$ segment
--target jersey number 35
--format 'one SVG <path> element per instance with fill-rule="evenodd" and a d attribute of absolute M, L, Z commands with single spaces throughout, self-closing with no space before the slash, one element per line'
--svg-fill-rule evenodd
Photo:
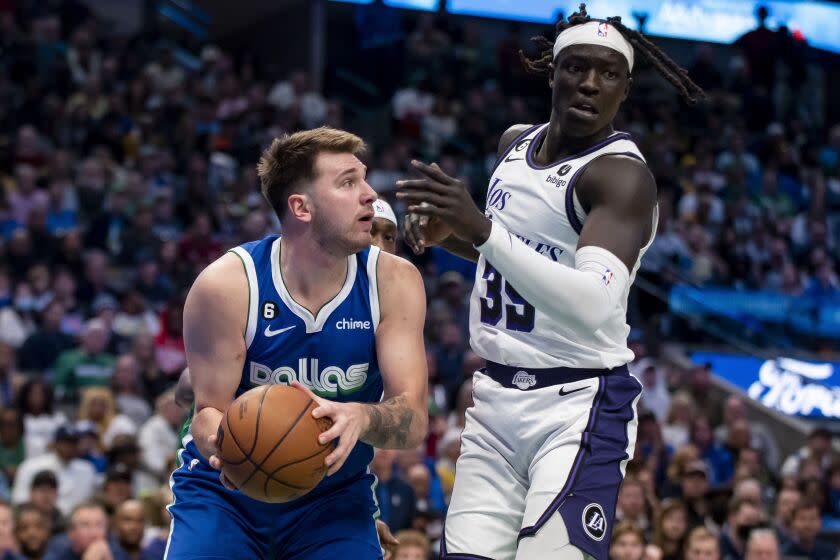
<path fill-rule="evenodd" d="M 535 320 L 535 308 L 524 299 L 512 286 L 508 284 L 499 272 L 490 264 L 485 261 L 485 266 L 482 277 L 486 285 L 486 297 L 480 297 L 480 315 L 482 323 L 496 326 L 504 315 L 505 319 L 504 327 L 509 330 L 528 332 L 533 331 Z M 509 303 L 504 303 L 505 295 Z"/>

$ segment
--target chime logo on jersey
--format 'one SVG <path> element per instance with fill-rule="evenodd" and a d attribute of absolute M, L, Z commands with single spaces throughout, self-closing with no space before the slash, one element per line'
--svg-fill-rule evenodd
<path fill-rule="evenodd" d="M 340 393 L 345 394 L 352 393 L 362 388 L 367 380 L 368 363 L 350 365 L 346 370 L 336 366 L 329 366 L 320 371 L 318 358 L 299 358 L 297 371 L 291 367 L 285 366 L 274 369 L 252 361 L 250 365 L 250 382 L 255 385 L 276 384 L 285 384 L 289 385 L 296 380 L 310 389 L 315 394 L 326 397 L 335 397 Z"/>
<path fill-rule="evenodd" d="M 584 508 L 582 516 L 582 522 L 584 530 L 591 538 L 597 541 L 601 541 L 604 537 L 606 533 L 606 518 L 602 507 L 596 503 L 592 503 Z"/>
<path fill-rule="evenodd" d="M 536 380 L 535 376 L 524 371 L 518 371 L 514 376 L 512 382 L 517 387 L 521 390 L 526 390 L 536 385 Z"/>

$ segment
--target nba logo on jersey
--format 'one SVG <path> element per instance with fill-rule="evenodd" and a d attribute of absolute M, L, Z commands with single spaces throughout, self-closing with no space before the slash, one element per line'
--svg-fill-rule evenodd
<path fill-rule="evenodd" d="M 606 286 L 609 286 L 613 277 L 613 273 L 610 269 L 606 269 L 603 275 L 602 276 L 602 280 Z"/>
<path fill-rule="evenodd" d="M 604 537 L 606 533 L 606 518 L 603 510 L 600 505 L 596 503 L 592 503 L 584 508 L 582 516 L 583 527 L 587 535 L 597 541 L 601 541 Z"/>
<path fill-rule="evenodd" d="M 609 27 L 607 23 L 603 22 L 604 23 L 599 23 L 597 30 L 597 33 L 598 37 L 607 37 L 608 33 L 608 27 Z"/>
<path fill-rule="evenodd" d="M 524 391 L 536 385 L 536 380 L 535 376 L 524 371 L 518 371 L 514 376 L 512 382 L 515 386 Z"/>

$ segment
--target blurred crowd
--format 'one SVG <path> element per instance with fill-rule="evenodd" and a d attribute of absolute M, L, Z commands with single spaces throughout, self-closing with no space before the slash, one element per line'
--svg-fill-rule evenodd
<path fill-rule="evenodd" d="M 315 88 L 305 71 L 272 76 L 251 60 L 208 43 L 190 60 L 174 45 L 154 36 L 116 37 L 79 2 L 0 1 L 0 555 L 1 559 L 162 558 L 168 531 L 169 476 L 180 444 L 178 432 L 188 410 L 177 403 L 173 388 L 185 364 L 181 316 L 185 294 L 196 275 L 227 248 L 277 231 L 278 223 L 260 194 L 255 164 L 262 147 L 283 132 L 322 125 L 351 127 L 341 93 Z M 726 54 L 698 45 L 689 70 L 710 94 L 710 104 L 689 112 L 651 69 L 641 65 L 617 127 L 633 132 L 660 184 L 660 231 L 639 275 L 663 290 L 678 282 L 767 290 L 837 300 L 840 228 L 840 124 L 825 123 L 817 86 L 802 103 L 793 103 L 805 85 L 820 84 L 820 69 L 804 46 L 792 43 L 784 33 L 759 29 Z M 745 404 L 736 397 L 721 403 L 710 397 L 710 370 L 666 363 L 646 341 L 653 335 L 681 336 L 660 300 L 641 296 L 634 299 L 633 372 L 644 382 L 636 457 L 627 464 L 612 552 L 613 558 L 776 558 L 779 554 L 834 560 L 836 549 L 818 535 L 840 512 L 840 465 L 832 462 L 829 434 L 816 430 L 797 454 L 784 458 L 769 428 L 746 420 Z M 368 179 L 382 197 L 393 201 L 394 181 L 407 175 L 412 156 L 439 162 L 444 171 L 465 181 L 481 204 L 500 135 L 509 125 L 547 119 L 548 89 L 543 80 L 524 76 L 517 52 L 529 46 L 518 27 L 488 45 L 477 22 L 409 17 L 402 11 L 358 13 L 370 31 L 359 44 L 360 56 L 401 56 L 384 103 L 391 118 L 385 136 L 372 138 Z M 417 257 L 400 248 L 423 272 L 429 297 L 427 332 L 431 427 L 426 443 L 408 452 L 378 451 L 373 461 L 381 514 L 402 543 L 392 557 L 403 560 L 434 557 L 453 483 L 465 412 L 472 402 L 471 373 L 484 364 L 469 348 L 467 326 L 472 267 L 435 249 Z"/>

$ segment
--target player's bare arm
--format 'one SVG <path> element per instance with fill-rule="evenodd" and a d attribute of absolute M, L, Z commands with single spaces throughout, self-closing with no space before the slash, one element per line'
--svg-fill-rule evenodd
<path fill-rule="evenodd" d="M 184 311 L 184 342 L 195 399 L 195 414 L 190 428 L 198 450 L 206 457 L 214 468 L 221 469 L 221 462 L 216 455 L 216 435 L 224 412 L 234 399 L 236 389 L 240 381 L 246 353 L 244 335 L 247 320 L 248 298 L 247 279 L 241 262 L 235 254 L 227 253 L 205 269 L 195 281 L 186 299 Z M 223 478 L 225 485 L 230 483 Z"/>
<path fill-rule="evenodd" d="M 424 288 L 421 276 L 415 267 L 403 259 L 390 255 L 381 255 L 379 263 L 379 284 L 381 312 L 381 319 L 376 335 L 377 355 L 384 385 L 384 397 L 381 403 L 363 405 L 368 421 L 361 438 L 372 446 L 383 448 L 412 448 L 421 443 L 426 434 L 428 425 L 427 400 L 427 371 L 423 333 L 426 305 Z"/>
<path fill-rule="evenodd" d="M 653 225 L 651 218 L 657 199 L 655 180 L 646 165 L 633 158 L 618 156 L 607 156 L 594 161 L 586 168 L 576 189 L 578 197 L 587 213 L 579 239 L 578 248 L 593 246 L 603 248 L 619 258 L 628 269 L 632 269 L 641 249 L 651 237 Z"/>

